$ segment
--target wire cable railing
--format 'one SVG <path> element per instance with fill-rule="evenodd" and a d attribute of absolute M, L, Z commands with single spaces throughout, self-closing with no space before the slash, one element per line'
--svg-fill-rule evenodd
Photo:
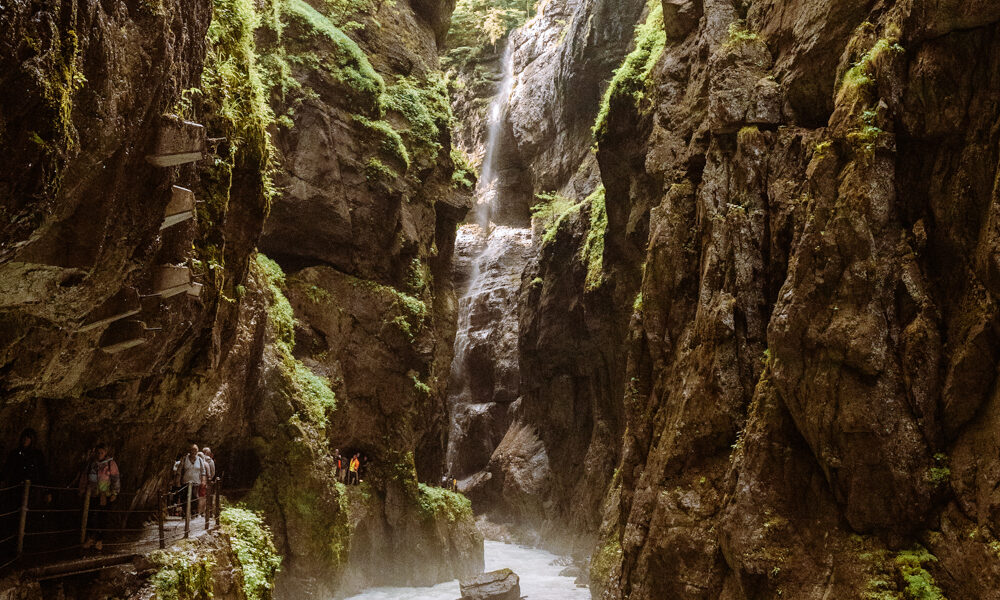
<path fill-rule="evenodd" d="M 120 493 L 115 495 L 115 501 L 97 496 L 79 488 L 37 485 L 25 480 L 21 485 L 0 488 L 0 493 L 16 492 L 21 507 L 0 513 L 0 577 L 7 569 L 32 568 L 77 558 L 93 544 L 99 551 L 122 552 L 136 554 L 162 549 L 179 541 L 212 530 L 212 519 L 216 528 L 220 525 L 222 482 L 220 478 L 211 483 L 206 495 L 199 498 L 197 484 L 188 484 L 170 492 L 155 494 Z M 57 503 L 52 500 L 55 494 L 76 494 L 76 499 Z M 145 502 L 146 506 L 124 508 L 130 501 L 133 505 Z M 146 508 L 151 500 L 157 508 Z M 236 495 L 246 490 L 231 490 Z M 201 515 L 198 510 L 200 503 L 204 508 Z"/>

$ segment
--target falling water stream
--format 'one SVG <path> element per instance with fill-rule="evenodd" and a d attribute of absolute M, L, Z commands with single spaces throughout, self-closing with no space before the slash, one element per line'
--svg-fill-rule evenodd
<path fill-rule="evenodd" d="M 455 456 L 459 450 L 453 442 L 460 436 L 455 416 L 459 404 L 467 411 L 485 411 L 492 397 L 477 397 L 470 380 L 476 375 L 468 372 L 467 352 L 473 343 L 485 343 L 500 323 L 494 321 L 486 326 L 473 323 L 477 305 L 488 304 L 499 295 L 516 293 L 519 282 L 519 272 L 513 283 L 510 277 L 502 277 L 502 269 L 511 267 L 507 257 L 520 253 L 531 246 L 531 229 L 496 225 L 493 221 L 504 201 L 498 164 L 506 107 L 516 82 L 512 45 L 508 42 L 502 56 L 502 78 L 497 92 L 488 109 L 486 138 L 472 222 L 461 227 L 457 234 L 456 247 L 476 249 L 467 267 L 467 286 L 459 301 L 458 319 L 452 366 L 449 404 L 452 411 L 452 427 L 447 455 L 447 472 L 455 474 Z"/>
<path fill-rule="evenodd" d="M 503 55 L 503 78 L 488 111 L 488 124 L 484 153 L 472 222 L 459 229 L 456 245 L 471 249 L 471 259 L 465 267 L 467 286 L 459 302 L 458 329 L 455 342 L 455 357 L 452 367 L 452 409 L 456 403 L 473 407 L 486 405 L 492 398 L 477 398 L 469 383 L 474 374 L 467 373 L 465 355 L 473 342 L 483 343 L 499 323 L 473 325 L 477 303 L 489 302 L 491 294 L 515 294 L 521 278 L 497 276 L 505 257 L 531 247 L 531 229 L 497 225 L 493 220 L 504 200 L 499 181 L 498 159 L 507 103 L 516 82 L 511 48 L 509 43 Z M 546 551 L 488 540 L 485 544 L 485 567 L 487 571 L 509 567 L 520 576 L 521 594 L 531 600 L 591 600 L 590 589 L 577 586 L 573 578 L 559 575 L 564 567 L 557 556 Z M 458 580 L 431 587 L 415 588 L 374 588 L 355 596 L 349 600 L 454 600 L 461 595 Z M 448 470 L 452 471 L 455 448 L 449 443 Z"/>

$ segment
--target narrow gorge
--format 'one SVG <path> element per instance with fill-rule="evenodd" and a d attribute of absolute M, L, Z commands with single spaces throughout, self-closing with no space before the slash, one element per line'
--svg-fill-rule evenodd
<path fill-rule="evenodd" d="M 661 600 L 1000 600 L 1000 4 L 985 0 L 19 0 L 0 7 L 0 303 L 0 600 L 458 598 L 470 577 L 507 566 L 520 575 L 520 594 L 529 599 Z M 202 464 L 215 451 L 211 476 L 184 488 L 185 451 Z M 110 482 L 102 476 L 105 455 L 117 466 Z"/>

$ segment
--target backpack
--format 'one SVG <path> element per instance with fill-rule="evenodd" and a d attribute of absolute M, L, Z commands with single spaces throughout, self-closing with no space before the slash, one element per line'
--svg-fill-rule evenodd
<path fill-rule="evenodd" d="M 109 458 L 103 461 L 97 462 L 95 467 L 97 478 L 97 488 L 100 494 L 108 495 L 111 491 L 111 477 L 119 475 L 117 466 L 113 459 Z"/>

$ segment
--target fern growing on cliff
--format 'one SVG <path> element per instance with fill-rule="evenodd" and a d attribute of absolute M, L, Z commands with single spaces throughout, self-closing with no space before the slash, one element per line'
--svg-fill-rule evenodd
<path fill-rule="evenodd" d="M 616 71 L 603 99 L 593 130 L 595 136 L 599 141 L 607 132 L 607 123 L 612 106 L 619 103 L 631 105 L 635 109 L 640 109 L 646 94 L 650 74 L 666 47 L 666 35 L 663 25 L 663 12 L 661 3 L 654 0 L 649 3 L 648 14 L 645 22 L 637 26 L 635 34 L 635 48 L 625 59 L 623 63 Z"/>

